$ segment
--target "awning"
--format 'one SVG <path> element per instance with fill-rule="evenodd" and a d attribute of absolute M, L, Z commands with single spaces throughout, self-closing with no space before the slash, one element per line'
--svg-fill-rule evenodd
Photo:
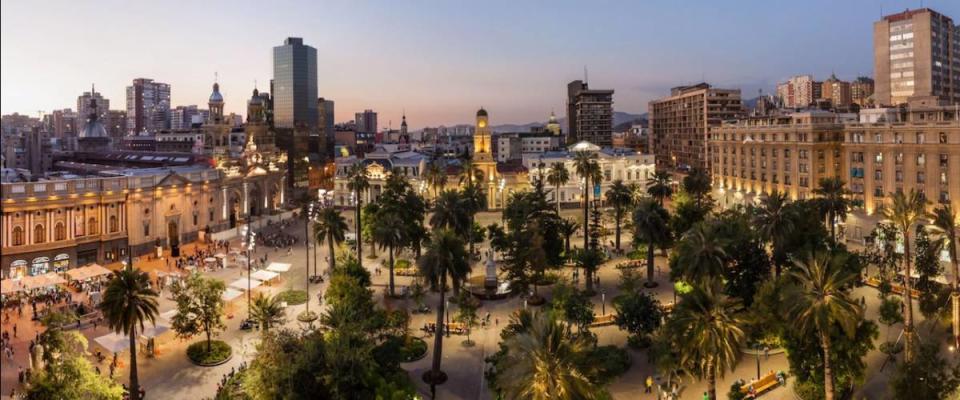
<path fill-rule="evenodd" d="M 264 270 L 258 270 L 250 275 L 251 278 L 263 281 L 270 281 L 280 275 L 275 272 Z"/>
<path fill-rule="evenodd" d="M 224 253 L 220 252 L 215 255 L 216 258 L 225 258 L 228 256 Z"/>
<path fill-rule="evenodd" d="M 73 269 L 67 271 L 67 275 L 73 280 L 83 281 L 92 278 L 110 274 L 113 272 L 99 264 L 90 264 L 92 265 Z"/>
<path fill-rule="evenodd" d="M 271 262 L 265 270 L 281 273 L 290 271 L 291 264 L 285 263 Z"/>
<path fill-rule="evenodd" d="M 0 280 L 0 294 L 7 295 L 16 293 L 25 290 L 21 280 L 2 279 L 4 280 Z"/>
<path fill-rule="evenodd" d="M 110 334 L 95 338 L 95 342 L 111 353 L 119 353 L 129 348 L 129 336 L 115 333 L 110 333 Z"/>
<path fill-rule="evenodd" d="M 25 290 L 31 290 L 44 287 L 54 286 L 60 284 L 66 283 L 66 281 L 56 273 L 50 272 L 42 275 L 32 276 L 27 276 L 21 279 L 21 282 Z"/>
<path fill-rule="evenodd" d="M 161 335 L 166 332 L 170 330 L 170 326 L 160 323 L 153 325 L 145 325 L 145 329 L 140 335 L 147 338 L 154 338 Z"/>
<path fill-rule="evenodd" d="M 217 262 L 217 259 L 213 257 L 207 257 L 203 260 L 208 263 L 212 263 Z"/>
<path fill-rule="evenodd" d="M 231 301 L 241 296 L 243 293 L 242 291 L 234 289 L 235 288 L 227 288 L 222 295 L 222 299 L 227 302 Z"/>
<path fill-rule="evenodd" d="M 168 311 L 159 314 L 159 318 L 169 321 L 176 316 L 177 312 L 176 308 Z"/>
<path fill-rule="evenodd" d="M 246 290 L 248 286 L 248 278 L 241 278 L 236 280 L 227 286 L 242 290 Z M 263 282 L 259 280 L 253 279 L 251 278 L 249 281 L 249 287 L 252 289 L 260 286 Z"/>

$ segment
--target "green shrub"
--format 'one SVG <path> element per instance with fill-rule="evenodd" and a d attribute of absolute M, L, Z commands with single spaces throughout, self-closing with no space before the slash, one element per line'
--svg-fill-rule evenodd
<path fill-rule="evenodd" d="M 591 381 L 597 384 L 605 384 L 609 383 L 626 372 L 631 367 L 631 360 L 627 351 L 619 347 L 611 345 L 597 347 L 588 357 L 588 363 L 596 368 L 596 376 L 589 377 Z"/>
<path fill-rule="evenodd" d="M 382 343 L 373 349 L 373 354 L 374 358 L 381 367 L 399 367 L 399 364 L 418 360 L 424 357 L 427 351 L 427 343 L 422 339 L 417 337 L 409 336 L 404 337 L 398 336 L 390 336 Z"/>
<path fill-rule="evenodd" d="M 412 267 L 412 264 L 410 260 L 404 259 L 399 259 L 395 261 L 394 268 L 397 269 L 407 269 Z"/>
<path fill-rule="evenodd" d="M 190 344 L 187 349 L 187 355 L 193 362 L 199 365 L 215 365 L 223 362 L 229 359 L 232 353 L 232 347 L 225 342 L 218 340 L 211 340 L 209 352 L 206 341 L 201 341 Z"/>
<path fill-rule="evenodd" d="M 288 306 L 293 305 L 299 305 L 303 304 L 307 302 L 308 298 L 307 292 L 302 290 L 290 289 L 279 293 L 278 292 L 277 296 L 281 301 L 286 302 Z"/>
<path fill-rule="evenodd" d="M 743 400 L 747 395 L 741 392 L 742 385 L 739 380 L 733 383 L 728 394 L 728 400 Z"/>

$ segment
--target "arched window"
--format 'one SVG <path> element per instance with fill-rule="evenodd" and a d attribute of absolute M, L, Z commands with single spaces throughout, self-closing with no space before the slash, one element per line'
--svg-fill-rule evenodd
<path fill-rule="evenodd" d="M 109 228 L 111 233 L 117 232 L 118 230 L 118 221 L 116 216 L 112 215 L 109 218 Z"/>
<path fill-rule="evenodd" d="M 55 240 L 58 241 L 65 240 L 66 238 L 66 230 L 65 225 L 61 222 L 57 222 L 55 226 Z"/>
<path fill-rule="evenodd" d="M 20 246 L 24 244 L 24 231 L 21 226 L 14 227 L 12 232 L 13 246 Z"/>
<path fill-rule="evenodd" d="M 33 235 L 33 239 L 34 243 L 44 243 L 45 241 L 45 229 L 43 225 L 39 224 L 35 226 Z"/>
<path fill-rule="evenodd" d="M 97 226 L 97 222 L 96 218 L 92 217 L 88 219 L 87 228 L 87 233 L 90 235 L 96 235 L 98 231 Z"/>

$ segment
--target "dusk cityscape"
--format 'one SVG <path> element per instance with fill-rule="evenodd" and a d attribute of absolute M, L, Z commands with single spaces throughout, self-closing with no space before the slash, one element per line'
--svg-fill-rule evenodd
<path fill-rule="evenodd" d="M 895 400 L 960 399 L 960 24 L 960 3 L 946 0 L 575 2 L 216 1 L 155 3 L 51 0 L 0 5 L 0 399 L 92 399 L 571 400 L 644 399 Z"/>

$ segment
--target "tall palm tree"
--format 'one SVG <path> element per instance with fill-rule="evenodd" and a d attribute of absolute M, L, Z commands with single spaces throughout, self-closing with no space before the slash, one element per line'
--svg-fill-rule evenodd
<path fill-rule="evenodd" d="M 362 231 L 361 212 L 363 195 L 369 187 L 369 180 L 366 169 L 361 163 L 357 163 L 349 168 L 347 176 L 348 177 L 347 188 L 352 192 L 356 199 L 355 206 L 355 226 L 357 259 L 362 263 Z"/>
<path fill-rule="evenodd" d="M 818 188 L 813 192 L 820 197 L 818 200 L 822 211 L 826 216 L 833 241 L 836 242 L 836 221 L 839 219 L 845 219 L 847 214 L 847 209 L 850 204 L 850 200 L 845 197 L 849 192 L 845 188 L 845 182 L 838 177 L 820 179 Z"/>
<path fill-rule="evenodd" d="M 589 208 L 590 210 L 589 198 L 591 189 L 591 182 L 595 180 L 601 173 L 598 161 L 598 157 L 596 153 L 582 150 L 576 152 L 574 156 L 574 166 L 579 179 L 582 179 L 584 184 L 583 189 L 583 207 L 584 249 L 588 248 L 589 242 Z"/>
<path fill-rule="evenodd" d="M 618 253 L 621 249 L 621 225 L 623 217 L 626 212 L 628 207 L 633 203 L 633 192 L 629 186 L 625 185 L 619 178 L 612 183 L 606 194 L 606 198 L 609 204 L 613 206 L 614 210 L 615 226 L 615 243 Z"/>
<path fill-rule="evenodd" d="M 564 237 L 564 247 L 565 253 L 568 257 L 570 254 L 570 237 L 576 232 L 579 227 L 579 225 L 576 221 L 568 219 L 562 219 L 562 220 L 559 226 L 560 231 Z"/>
<path fill-rule="evenodd" d="M 433 190 L 434 199 L 436 199 L 439 191 L 443 189 L 447 182 L 447 177 L 445 169 L 439 160 L 434 160 L 427 165 L 427 168 L 424 174 L 427 181 Z"/>
<path fill-rule="evenodd" d="M 461 280 L 469 273 L 470 267 L 467 258 L 464 241 L 455 233 L 448 229 L 440 229 L 434 231 L 424 254 L 418 261 L 418 265 L 421 275 L 435 288 L 439 290 L 440 294 L 436 309 L 436 332 L 434 340 L 434 350 L 431 370 L 427 371 L 423 376 L 424 381 L 430 384 L 432 391 L 436 384 L 443 383 L 446 379 L 446 374 L 441 371 L 443 320 L 446 293 L 448 280 L 454 282 Z"/>
<path fill-rule="evenodd" d="M 530 317 L 529 326 L 522 331 L 512 335 L 504 341 L 503 346 L 506 350 L 505 360 L 501 363 L 506 367 L 498 375 L 497 385 L 506 399 L 538 400 L 555 399 L 574 399 L 587 400 L 604 398 L 605 390 L 589 380 L 587 369 L 594 367 L 580 361 L 589 356 L 594 346 L 588 335 L 575 335 L 569 325 L 557 320 L 551 313 L 542 312 Z"/>
<path fill-rule="evenodd" d="M 825 400 L 830 400 L 834 398 L 833 370 L 831 364 L 831 345 L 830 334 L 835 325 L 839 325 L 848 336 L 853 336 L 862 313 L 859 303 L 848 295 L 850 287 L 857 277 L 843 267 L 846 256 L 839 253 L 820 252 L 808 255 L 805 259 L 795 260 L 795 267 L 788 275 L 789 284 L 785 291 L 785 301 L 787 314 L 801 333 L 819 335 L 823 352 Z"/>
<path fill-rule="evenodd" d="M 321 241 L 326 240 L 328 244 L 329 256 L 329 260 L 328 265 L 331 272 L 335 269 L 335 244 L 343 242 L 345 238 L 345 233 L 347 229 L 347 225 L 345 220 L 335 208 L 328 207 L 321 210 L 319 214 L 318 223 L 314 225 L 314 236 L 316 241 Z"/>
<path fill-rule="evenodd" d="M 483 178 L 483 172 L 477 167 L 472 158 L 463 158 L 461 161 L 461 170 L 459 180 L 459 184 L 466 186 L 471 186 L 478 182 L 482 182 Z"/>
<path fill-rule="evenodd" d="M 487 200 L 486 193 L 479 184 L 471 184 L 464 187 L 461 191 L 461 207 L 469 218 L 469 227 L 463 232 L 467 241 L 471 258 L 474 251 L 473 229 L 475 222 L 475 217 L 477 213 L 487 207 Z"/>
<path fill-rule="evenodd" d="M 647 245 L 647 281 L 644 285 L 649 288 L 657 286 L 654 280 L 654 249 L 656 245 L 664 242 L 667 238 L 669 231 L 668 225 L 669 215 L 667 211 L 654 200 L 648 198 L 641 201 L 634 210 L 634 241 L 644 241 Z"/>
<path fill-rule="evenodd" d="M 741 327 L 745 322 L 742 316 L 742 304 L 736 299 L 723 294 L 722 284 L 718 282 L 711 282 L 706 285 L 695 285 L 693 290 L 683 295 L 667 323 L 665 329 L 675 335 L 681 365 L 690 366 L 689 370 L 698 371 L 702 379 L 706 379 L 708 384 L 708 395 L 711 400 L 717 399 L 716 388 L 716 380 L 736 365 L 745 336 Z"/>
<path fill-rule="evenodd" d="M 905 340 L 904 353 L 907 360 L 912 360 L 913 354 L 913 321 L 911 269 L 911 252 L 910 233 L 916 223 L 926 215 L 925 207 L 927 202 L 921 194 L 911 189 L 908 195 L 901 191 L 892 194 L 892 204 L 888 207 L 881 208 L 880 213 L 883 218 L 890 221 L 897 229 L 903 237 L 904 249 L 903 265 L 904 269 L 904 285 L 905 313 L 904 332 Z"/>
<path fill-rule="evenodd" d="M 669 172 L 665 171 L 656 171 L 649 182 L 648 181 L 647 191 L 650 195 L 658 200 L 662 207 L 664 203 L 664 199 L 670 197 L 673 192 L 671 184 L 672 178 Z"/>
<path fill-rule="evenodd" d="M 143 332 L 145 320 L 155 324 L 155 320 L 158 313 L 157 292 L 150 287 L 150 279 L 147 273 L 135 268 L 131 264 L 121 270 L 113 272 L 107 286 L 99 307 L 110 329 L 117 333 L 123 333 L 129 336 L 130 376 L 130 393 L 139 393 L 140 388 L 138 379 L 137 356 L 137 345 L 136 341 L 138 328 Z"/>
<path fill-rule="evenodd" d="M 704 285 L 722 277 L 724 271 L 725 261 L 728 255 L 726 249 L 728 242 L 725 238 L 719 237 L 716 229 L 708 223 L 701 222 L 686 232 L 675 250 L 677 266 L 683 279 L 688 282 Z"/>
<path fill-rule="evenodd" d="M 549 169 L 547 177 L 547 182 L 555 187 L 555 192 L 554 194 L 557 206 L 557 212 L 560 213 L 560 195 L 561 187 L 569 181 L 570 175 L 568 170 L 563 162 L 554 162 Z"/>
<path fill-rule="evenodd" d="M 403 221 L 400 216 L 390 212 L 388 208 L 382 208 L 375 218 L 375 225 L 373 229 L 373 235 L 374 241 L 380 245 L 381 249 L 386 249 L 388 253 L 389 283 L 389 292 L 391 296 L 395 296 L 394 271 L 394 261 L 395 251 L 403 246 L 405 240 L 403 232 L 407 223 Z"/>
<path fill-rule="evenodd" d="M 698 208 L 702 207 L 703 200 L 709 194 L 711 187 L 711 183 L 710 178 L 705 169 L 699 167 L 695 167 L 682 180 L 684 191 L 694 197 L 696 205 Z"/>
<path fill-rule="evenodd" d="M 960 309 L 960 260 L 958 260 L 958 250 L 957 243 L 960 226 L 957 222 L 958 218 L 951 205 L 949 203 L 940 206 L 933 212 L 931 228 L 944 242 L 953 266 L 953 270 L 954 279 L 953 283 L 952 304 L 954 311 L 952 315 L 957 316 Z M 952 318 L 954 336 L 955 338 L 955 347 L 960 348 L 960 318 Z"/>
<path fill-rule="evenodd" d="M 256 321 L 262 332 L 265 333 L 269 331 L 270 327 L 283 324 L 285 320 L 285 311 L 281 304 L 280 299 L 276 296 L 268 296 L 260 292 L 253 300 L 251 305 L 250 316 L 252 320 Z"/>
<path fill-rule="evenodd" d="M 795 225 L 794 222 L 795 214 L 792 207 L 788 207 L 789 202 L 786 194 L 778 191 L 774 191 L 761 200 L 760 206 L 755 208 L 752 220 L 755 227 L 760 232 L 760 237 L 765 238 L 770 242 L 775 262 L 783 249 L 783 244 L 788 237 L 793 233 Z M 776 271 L 776 277 L 780 276 L 782 266 L 778 261 L 775 265 Z"/>
<path fill-rule="evenodd" d="M 430 219 L 430 223 L 433 228 L 448 228 L 459 234 L 466 236 L 470 225 L 469 216 L 464 208 L 460 192 L 453 190 L 445 190 L 439 194 L 435 203 L 434 211 Z"/>

